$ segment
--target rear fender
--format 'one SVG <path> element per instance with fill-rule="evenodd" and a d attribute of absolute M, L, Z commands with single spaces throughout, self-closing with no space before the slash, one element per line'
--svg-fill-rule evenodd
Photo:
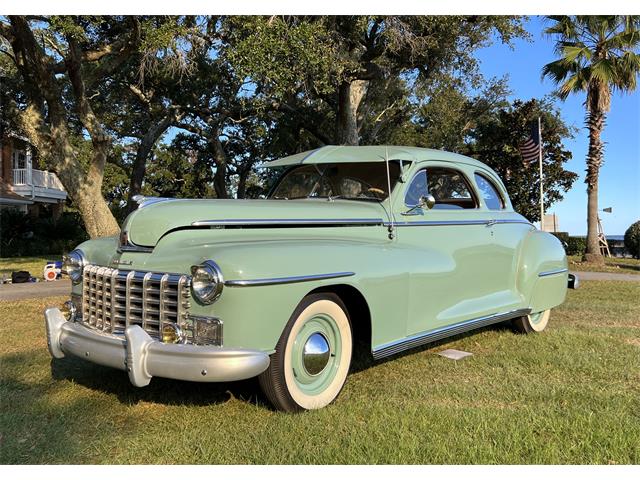
<path fill-rule="evenodd" d="M 568 278 L 566 253 L 561 243 L 555 236 L 543 231 L 533 230 L 528 234 L 523 243 L 518 268 L 517 285 L 518 289 L 533 312 L 537 312 L 551 308 L 563 303 L 566 295 Z"/>

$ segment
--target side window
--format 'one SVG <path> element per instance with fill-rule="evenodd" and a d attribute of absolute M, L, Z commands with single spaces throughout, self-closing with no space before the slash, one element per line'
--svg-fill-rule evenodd
<path fill-rule="evenodd" d="M 493 182 L 483 175 L 476 172 L 475 177 L 476 183 L 488 208 L 491 210 L 499 210 L 505 208 L 505 203 L 497 188 L 493 183 Z"/>
<path fill-rule="evenodd" d="M 434 167 L 426 169 L 428 194 L 432 194 L 436 201 L 434 209 L 472 209 L 478 206 L 471 192 L 471 188 L 463 174 L 455 170 L 447 168 Z"/>
<path fill-rule="evenodd" d="M 413 207 L 419 204 L 420 197 L 427 195 L 427 176 L 425 170 L 420 170 L 414 177 L 409 187 L 405 196 L 405 205 L 409 207 Z"/>

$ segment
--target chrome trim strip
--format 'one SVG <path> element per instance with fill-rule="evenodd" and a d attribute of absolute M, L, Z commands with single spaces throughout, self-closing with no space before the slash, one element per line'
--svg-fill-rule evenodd
<path fill-rule="evenodd" d="M 147 306 L 148 294 L 149 282 L 151 279 L 153 274 L 152 272 L 148 272 L 143 275 L 142 292 L 142 310 L 141 314 L 142 320 L 142 327 L 145 331 L 147 327 Z M 160 336 L 162 336 L 162 331 L 161 326 L 159 330 L 160 332 Z"/>
<path fill-rule="evenodd" d="M 383 225 L 383 218 L 354 218 L 350 219 L 338 218 L 332 219 L 320 218 L 318 219 L 226 219 L 204 220 L 191 222 L 191 226 L 198 227 L 205 226 L 222 227 L 231 226 L 244 227 L 242 226 L 271 228 L 274 227 L 284 227 L 299 226 L 303 227 L 324 226 L 343 226 L 347 225 L 358 226 L 379 226 Z"/>
<path fill-rule="evenodd" d="M 246 287 L 257 286 L 276 285 L 296 283 L 307 282 L 319 280 L 330 279 L 354 276 L 355 272 L 338 272 L 334 273 L 296 276 L 273 278 L 269 278 L 245 280 L 228 280 L 224 282 L 224 285 L 230 287 Z"/>
<path fill-rule="evenodd" d="M 562 269 L 557 269 L 538 273 L 538 277 L 544 277 L 559 274 L 564 273 L 568 271 L 568 268 L 560 268 Z"/>
<path fill-rule="evenodd" d="M 529 314 L 531 309 L 525 308 L 511 311 L 504 313 L 498 313 L 462 322 L 413 335 L 409 337 L 396 341 L 381 345 L 373 350 L 373 357 L 376 360 L 429 343 L 472 330 Z"/>
<path fill-rule="evenodd" d="M 452 226 L 475 225 L 484 225 L 491 226 L 495 224 L 523 224 L 532 225 L 531 223 L 525 220 L 511 219 L 506 220 L 484 219 L 478 220 L 443 220 L 421 221 L 414 221 L 394 222 L 394 226 L 406 227 L 421 226 Z M 383 226 L 391 226 L 390 222 L 385 222 Z"/>
<path fill-rule="evenodd" d="M 439 221 L 438 219 L 433 221 L 414 221 L 394 222 L 394 226 L 406 227 L 421 226 L 451 226 L 474 225 L 486 225 L 492 220 L 445 220 Z M 384 226 L 388 226 L 391 224 L 387 221 Z"/>
<path fill-rule="evenodd" d="M 127 273 L 126 277 L 126 281 L 125 294 L 126 295 L 125 302 L 125 328 L 129 327 L 130 316 L 131 300 L 130 292 L 131 290 L 131 283 L 136 272 L 132 270 Z"/>
<path fill-rule="evenodd" d="M 123 246 L 118 246 L 117 251 L 120 252 L 132 252 L 145 253 L 149 253 L 153 252 L 153 248 L 151 247 L 146 247 L 130 245 L 121 245 Z"/>

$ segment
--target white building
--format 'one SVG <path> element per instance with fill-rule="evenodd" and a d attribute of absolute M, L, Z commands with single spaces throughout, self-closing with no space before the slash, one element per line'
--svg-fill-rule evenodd
<path fill-rule="evenodd" d="M 16 208 L 35 217 L 46 215 L 57 217 L 61 214 L 64 202 L 67 198 L 67 194 L 56 174 L 48 171 L 33 168 L 35 158 L 35 150 L 26 138 L 13 134 L 6 134 L 0 140 L 1 161 L 0 166 L 0 208 Z"/>

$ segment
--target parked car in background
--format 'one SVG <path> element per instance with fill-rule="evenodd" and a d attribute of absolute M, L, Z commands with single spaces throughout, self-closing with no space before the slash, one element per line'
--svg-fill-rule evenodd
<path fill-rule="evenodd" d="M 342 389 L 350 367 L 355 338 L 363 338 L 376 360 L 420 345 L 488 325 L 509 321 L 519 333 L 542 332 L 549 322 L 550 310 L 564 301 L 568 281 L 566 253 L 557 238 L 539 230 L 513 210 L 504 185 L 492 169 L 473 159 L 443 151 L 405 147 L 325 147 L 270 162 L 266 167 L 284 170 L 266 200 L 212 200 L 142 199 L 139 208 L 125 220 L 120 236 L 86 241 L 65 258 L 65 269 L 72 279 L 71 298 L 62 310 L 53 307 L 45 312 L 49 350 L 54 357 L 74 356 L 127 371 L 133 385 L 143 387 L 155 376 L 192 381 L 223 382 L 258 376 L 265 394 L 277 409 L 288 411 L 322 408 L 332 402 Z"/>

